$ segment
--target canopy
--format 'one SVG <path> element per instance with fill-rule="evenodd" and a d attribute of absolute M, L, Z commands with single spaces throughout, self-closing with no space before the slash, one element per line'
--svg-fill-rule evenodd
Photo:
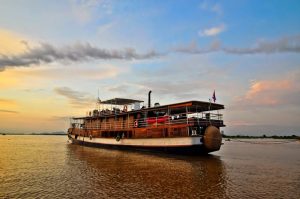
<path fill-rule="evenodd" d="M 183 102 L 166 105 L 159 106 L 155 107 L 151 107 L 146 109 L 147 111 L 150 110 L 155 110 L 168 109 L 168 108 L 172 110 L 173 114 L 175 112 L 182 112 L 182 113 L 186 112 L 186 108 L 188 107 L 188 109 L 192 112 L 201 112 L 208 111 L 219 110 L 224 109 L 224 105 L 220 104 L 213 103 L 209 102 L 197 101 L 186 101 L 188 102 Z"/>
<path fill-rule="evenodd" d="M 119 98 L 112 98 L 114 99 L 104 100 L 106 101 L 101 101 L 101 104 L 107 104 L 120 105 L 124 105 L 136 103 L 138 103 L 136 102 L 140 103 L 144 101 L 131 99 Z"/>

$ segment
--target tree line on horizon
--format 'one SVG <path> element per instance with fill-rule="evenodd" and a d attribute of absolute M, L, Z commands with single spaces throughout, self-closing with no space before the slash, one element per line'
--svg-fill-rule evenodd
<path fill-rule="evenodd" d="M 225 138 L 246 138 L 250 139 L 257 138 L 264 138 L 281 139 L 299 139 L 300 141 L 300 136 L 294 135 L 295 134 L 291 135 L 287 135 L 281 136 L 276 135 L 268 136 L 264 134 L 259 136 L 242 135 L 227 135 L 223 133 L 222 132 L 222 137 Z"/>

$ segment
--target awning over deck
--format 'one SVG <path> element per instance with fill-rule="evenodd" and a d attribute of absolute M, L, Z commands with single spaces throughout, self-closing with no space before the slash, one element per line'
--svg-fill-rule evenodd
<path fill-rule="evenodd" d="M 155 107 L 147 108 L 147 110 L 153 110 L 160 109 L 158 110 L 164 109 L 177 110 L 177 112 L 185 112 L 187 107 L 189 111 L 194 112 L 199 112 L 208 111 L 219 110 L 224 109 L 224 105 L 220 104 L 213 103 L 200 101 L 186 101 L 188 102 L 183 102 L 166 105 L 159 106 Z"/>
<path fill-rule="evenodd" d="M 131 104 L 144 102 L 140 100 L 129 99 L 121 98 L 112 98 L 114 99 L 104 100 L 106 101 L 101 101 L 101 104 L 105 104 L 120 105 L 126 105 Z"/>

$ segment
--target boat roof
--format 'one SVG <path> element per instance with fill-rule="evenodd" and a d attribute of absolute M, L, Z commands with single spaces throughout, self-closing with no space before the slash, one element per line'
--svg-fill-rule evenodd
<path fill-rule="evenodd" d="M 156 106 L 144 109 L 147 111 L 151 111 L 162 110 L 168 109 L 171 110 L 171 114 L 178 114 L 188 112 L 201 112 L 218 110 L 225 109 L 224 105 L 220 104 L 213 103 L 209 102 L 197 101 L 185 101 L 187 102 L 183 102 L 165 105 L 160 106 Z"/>
<path fill-rule="evenodd" d="M 171 114 L 176 114 L 185 113 L 188 108 L 188 112 L 202 112 L 209 111 L 220 110 L 225 108 L 224 105 L 215 103 L 199 101 L 192 100 L 194 101 L 188 101 L 177 103 L 170 104 L 166 105 L 156 106 L 148 108 L 144 108 L 136 110 L 132 110 L 127 112 L 117 113 L 117 115 L 121 115 L 132 114 L 140 112 L 156 111 L 169 109 L 171 110 Z M 75 117 L 72 119 L 98 118 L 99 116 L 87 116 L 85 117 Z M 116 114 L 113 113 L 112 114 L 103 116 L 99 117 L 110 117 Z M 142 102 L 143 101 L 135 100 L 138 102 Z M 114 98 L 117 99 L 122 99 L 120 98 Z M 122 104 L 118 104 L 118 105 L 122 105 Z M 125 98 L 124 103 L 126 100 Z M 125 106 L 127 103 L 124 104 Z"/>
<path fill-rule="evenodd" d="M 200 112 L 207 111 L 220 110 L 225 108 L 224 105 L 215 103 L 201 101 L 191 100 L 193 101 L 189 101 L 177 103 L 166 105 L 159 106 L 147 108 L 148 110 L 163 109 L 167 108 L 177 110 L 186 109 L 184 108 L 188 107 L 190 111 L 196 112 L 196 111 Z"/>
<path fill-rule="evenodd" d="M 101 104 L 106 104 L 121 105 L 126 105 L 135 103 L 139 102 L 138 103 L 144 102 L 144 101 L 132 99 L 120 98 L 112 98 L 114 99 L 104 100 L 106 101 L 101 101 Z"/>

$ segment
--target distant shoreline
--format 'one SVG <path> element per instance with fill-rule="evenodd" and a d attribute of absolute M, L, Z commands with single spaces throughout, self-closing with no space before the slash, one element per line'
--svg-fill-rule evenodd
<path fill-rule="evenodd" d="M 223 134 L 222 136 L 223 138 L 236 139 L 242 139 L 240 138 L 245 139 L 295 139 L 300 140 L 300 136 L 293 135 L 289 135 L 277 136 L 279 135 L 268 136 L 264 135 L 260 136 L 256 136 L 240 135 L 227 135 Z"/>
<path fill-rule="evenodd" d="M 25 134 L 19 133 L 0 133 L 0 135 L 58 135 L 65 136 L 68 134 L 64 133 L 25 133 L 27 134 L 23 133 Z"/>

